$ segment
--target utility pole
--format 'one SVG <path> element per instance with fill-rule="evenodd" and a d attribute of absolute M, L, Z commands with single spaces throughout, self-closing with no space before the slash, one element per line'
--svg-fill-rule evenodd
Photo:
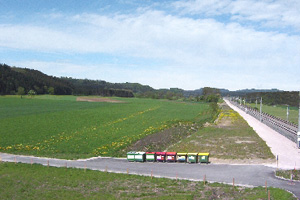
<path fill-rule="evenodd" d="M 287 121 L 289 121 L 289 105 L 287 105 Z"/>
<path fill-rule="evenodd" d="M 262 122 L 262 98 L 261 96 L 260 105 L 260 122 Z"/>
<path fill-rule="evenodd" d="M 256 100 L 256 109 L 257 107 L 257 98 Z"/>
<path fill-rule="evenodd" d="M 298 112 L 299 110 L 298 122 L 298 126 L 297 141 L 297 145 L 300 150 L 300 90 L 299 92 L 299 108 Z"/>

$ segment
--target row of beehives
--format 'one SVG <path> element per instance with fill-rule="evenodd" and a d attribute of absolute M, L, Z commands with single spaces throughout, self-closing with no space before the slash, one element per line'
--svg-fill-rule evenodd
<path fill-rule="evenodd" d="M 132 151 L 127 153 L 127 160 L 133 162 L 179 162 L 198 163 L 208 163 L 209 161 L 209 153 L 186 153 L 166 152 L 136 152 Z"/>

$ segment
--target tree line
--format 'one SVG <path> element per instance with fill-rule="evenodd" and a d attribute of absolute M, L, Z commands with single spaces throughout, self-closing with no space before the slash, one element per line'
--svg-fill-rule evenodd
<path fill-rule="evenodd" d="M 280 92 L 265 92 L 249 93 L 245 95 L 246 101 L 249 102 L 254 103 L 256 100 L 257 98 L 258 102 L 261 97 L 262 97 L 263 101 L 264 104 L 271 105 L 287 105 L 295 107 L 298 107 L 299 105 L 299 92 L 293 91 L 282 91 Z"/>
<path fill-rule="evenodd" d="M 217 102 L 221 96 L 220 90 L 215 88 L 205 87 L 198 90 L 190 91 L 186 91 L 179 88 L 161 89 L 155 89 L 147 85 L 143 85 L 138 83 L 111 83 L 101 80 L 77 79 L 69 77 L 57 77 L 49 76 L 37 70 L 14 67 L 4 64 L 0 64 L 0 95 L 17 94 L 21 95 L 28 94 L 32 95 L 35 94 L 71 95 L 95 95 L 106 96 L 129 97 L 149 98 L 158 99 L 179 100 L 177 99 L 192 101 L 196 101 Z"/>
<path fill-rule="evenodd" d="M 132 90 L 128 89 L 119 85 L 115 85 L 104 81 L 96 81 L 85 79 L 59 78 L 47 75 L 37 70 L 23 68 L 11 67 L 5 64 L 0 64 L 0 95 L 12 95 L 17 94 L 22 95 L 30 93 L 31 94 L 44 94 L 67 95 L 95 95 L 108 96 L 129 97 L 134 97 Z"/>

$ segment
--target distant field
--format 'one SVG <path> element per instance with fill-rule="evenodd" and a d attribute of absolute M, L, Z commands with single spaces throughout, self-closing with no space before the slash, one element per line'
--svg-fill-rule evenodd
<path fill-rule="evenodd" d="M 0 122 L 1 126 L 0 133 L 1 137 L 0 144 L 0 151 L 12 153 L 72 159 L 89 157 L 101 155 L 106 156 L 125 156 L 124 149 L 132 143 L 147 135 L 160 131 L 180 122 L 208 121 L 212 119 L 212 113 L 208 103 L 194 103 L 184 102 L 129 98 L 112 98 L 124 102 L 122 103 L 94 102 L 78 102 L 75 96 L 57 96 L 43 95 L 41 96 L 36 96 L 31 99 L 17 96 L 4 96 L 0 97 Z"/>
<path fill-rule="evenodd" d="M 282 119 L 287 120 L 287 106 L 273 106 L 263 105 L 262 110 L 264 112 L 274 116 L 278 117 Z M 296 107 L 290 107 L 289 110 L 289 121 L 293 123 L 298 124 L 298 108 Z M 254 104 L 247 104 L 254 108 L 257 106 Z M 258 108 L 259 110 L 259 106 L 258 104 Z"/>
<path fill-rule="evenodd" d="M 264 187 L 247 188 L 243 187 L 233 187 L 229 185 L 214 183 L 213 184 L 193 181 L 179 180 L 178 181 L 164 178 L 155 178 L 133 175 L 100 172 L 96 171 L 79 169 L 47 167 L 39 165 L 18 164 L 8 163 L 0 163 L 0 189 L 1 199 L 66 199 L 135 199 L 168 199 L 172 200 L 176 199 L 180 200 L 187 199 L 267 199 L 268 195 Z M 288 200 L 295 199 L 292 194 L 281 189 L 273 188 L 268 188 L 272 199 Z"/>

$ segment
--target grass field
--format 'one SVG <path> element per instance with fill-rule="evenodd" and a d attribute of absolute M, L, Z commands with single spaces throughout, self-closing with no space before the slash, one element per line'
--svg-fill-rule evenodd
<path fill-rule="evenodd" d="M 20 96 L 4 96 L 0 97 L 0 122 L 1 126 L 0 133 L 1 137 L 0 144 L 0 151 L 12 153 L 72 159 L 92 157 L 100 155 L 109 156 L 126 156 L 125 150 L 127 146 L 145 136 L 165 129 L 175 124 L 193 122 L 202 123 L 213 120 L 211 108 L 209 104 L 184 102 L 129 98 L 113 98 L 125 102 L 123 103 L 87 102 L 77 102 L 75 96 L 59 96 L 44 95 L 31 98 L 20 98 Z"/>
<path fill-rule="evenodd" d="M 246 159 L 274 159 L 274 155 L 271 153 L 270 149 L 266 144 L 238 113 L 232 110 L 226 103 L 222 103 L 222 108 L 218 119 L 215 124 L 211 124 L 204 128 L 200 130 L 191 136 L 184 139 L 180 142 L 173 146 L 168 149 L 170 151 L 176 150 L 182 152 L 209 152 L 213 158 L 222 159 L 238 159 L 242 160 Z"/>
<path fill-rule="evenodd" d="M 287 120 L 287 106 L 273 106 L 263 105 L 262 107 L 262 111 L 271 115 L 278 117 L 282 119 Z M 290 107 L 289 110 L 289 121 L 295 124 L 298 124 L 298 115 L 299 117 L 298 108 L 296 107 Z M 255 108 L 256 106 L 256 104 L 247 104 L 247 105 L 252 107 Z M 259 110 L 259 106 L 258 104 L 258 108 Z"/>
<path fill-rule="evenodd" d="M 39 165 L 18 164 L 8 163 L 0 163 L 0 191 L 1 199 L 94 199 L 173 199 L 232 199 L 267 199 L 268 195 L 265 191 L 265 187 L 247 188 L 221 184 L 216 183 L 212 184 L 200 182 L 195 182 L 183 180 L 174 180 L 162 178 L 155 178 L 133 175 L 109 173 L 88 170 L 65 168 L 46 167 Z M 281 189 L 273 188 L 268 188 L 272 199 L 288 200 L 295 199 L 291 194 Z"/>

